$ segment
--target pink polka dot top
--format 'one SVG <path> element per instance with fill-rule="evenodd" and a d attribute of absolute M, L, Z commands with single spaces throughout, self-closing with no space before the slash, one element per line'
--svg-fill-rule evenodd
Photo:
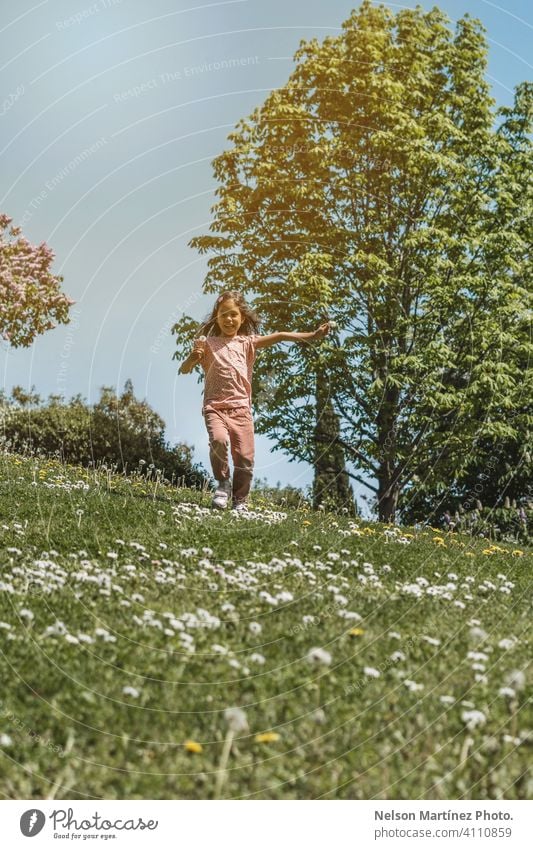
<path fill-rule="evenodd" d="M 207 411 L 246 406 L 251 410 L 251 394 L 252 372 L 256 354 L 255 341 L 259 338 L 257 334 L 245 335 L 238 335 L 229 339 L 223 336 L 208 336 L 205 341 L 205 352 L 201 362 L 205 376 L 204 393 L 202 413 Z"/>

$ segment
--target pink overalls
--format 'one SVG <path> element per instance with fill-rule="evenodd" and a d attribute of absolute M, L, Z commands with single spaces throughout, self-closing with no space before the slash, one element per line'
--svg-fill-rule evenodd
<path fill-rule="evenodd" d="M 250 490 L 253 476 L 254 454 L 254 425 L 251 407 L 251 393 L 252 371 L 256 353 L 255 346 L 256 335 L 238 335 L 229 339 L 223 336 L 207 336 L 205 346 L 205 352 L 201 362 L 205 375 L 204 397 L 202 411 L 209 437 L 210 460 L 214 477 L 220 482 L 230 479 L 227 444 L 229 440 L 234 467 L 233 482 L 233 503 L 245 502 Z"/>

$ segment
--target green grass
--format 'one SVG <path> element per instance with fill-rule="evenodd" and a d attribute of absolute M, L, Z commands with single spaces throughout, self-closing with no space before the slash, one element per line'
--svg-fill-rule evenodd
<path fill-rule="evenodd" d="M 455 799 L 532 798 L 533 782 L 527 771 L 532 741 L 529 689 L 531 551 L 426 530 L 397 541 L 406 532 L 325 513 L 288 509 L 285 517 L 252 493 L 251 502 L 257 518 L 210 511 L 210 495 L 189 489 L 175 490 L 48 461 L 5 454 L 0 456 L 1 610 L 0 790 L 5 798 L 245 798 Z M 231 734 L 223 712 L 228 707 L 241 707 L 249 728 Z M 306 655 L 316 647 L 330 654 L 331 664 L 312 666 Z M 463 712 L 482 711 L 482 723 L 469 730 Z M 429 587 L 450 584 L 447 597 L 427 594 Z M 516 670 L 523 671 L 507 694 L 499 694 Z M 87 635 L 91 642 L 69 642 L 66 635 Z M 201 744 L 201 751 L 187 752 L 186 740 Z M 262 732 L 274 732 L 264 743 L 255 739 Z M 344 610 L 358 615 L 349 620 L 338 614 Z M 262 626 L 259 634 L 249 628 L 253 621 Z"/>

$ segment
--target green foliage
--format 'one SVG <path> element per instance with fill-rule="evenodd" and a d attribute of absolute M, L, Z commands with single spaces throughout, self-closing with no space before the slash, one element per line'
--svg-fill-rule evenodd
<path fill-rule="evenodd" d="M 210 257 L 204 291 L 217 292 L 221 286 L 242 289 L 264 317 L 267 333 L 281 328 L 305 329 L 326 312 L 341 329 L 316 351 L 299 345 L 282 353 L 266 349 L 256 363 L 254 391 L 260 389 L 264 375 L 274 371 L 277 389 L 263 408 L 256 428 L 297 459 L 315 464 L 317 411 L 311 388 L 318 373 L 326 374 L 331 405 L 339 420 L 339 432 L 330 436 L 355 468 L 354 480 L 362 480 L 377 495 L 380 518 L 391 519 L 415 476 L 424 477 L 426 487 L 436 492 L 482 461 L 474 447 L 487 437 L 517 443 L 530 439 L 532 416 L 523 399 L 533 397 L 530 263 L 532 86 L 525 83 L 517 87 L 514 108 L 496 111 L 486 78 L 487 50 L 482 24 L 465 14 L 452 31 L 439 8 L 391 10 L 364 0 L 344 23 L 340 35 L 302 43 L 295 56 L 296 66 L 285 85 L 274 91 L 228 136 L 232 145 L 213 161 L 218 186 L 211 233 L 193 238 L 190 244 Z"/>
<path fill-rule="evenodd" d="M 99 400 L 90 407 L 79 394 L 64 403 L 61 395 L 50 395 L 45 404 L 36 393 L 25 393 L 21 387 L 14 387 L 10 399 L 2 392 L 0 411 L 2 444 L 11 451 L 57 457 L 65 462 L 86 466 L 107 463 L 126 474 L 141 465 L 146 473 L 152 474 L 152 469 L 158 469 L 160 475 L 186 486 L 204 486 L 210 478 L 201 466 L 193 462 L 192 448 L 183 443 L 172 446 L 164 439 L 165 421 L 145 402 L 135 398 L 132 382 L 127 380 L 122 394 L 118 396 L 112 387 L 101 387 Z"/>

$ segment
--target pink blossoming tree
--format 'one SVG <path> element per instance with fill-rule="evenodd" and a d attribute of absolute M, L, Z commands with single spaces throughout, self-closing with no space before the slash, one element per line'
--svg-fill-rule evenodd
<path fill-rule="evenodd" d="M 5 214 L 0 214 L 0 335 L 14 347 L 29 347 L 37 335 L 55 327 L 58 321 L 65 324 L 69 322 L 68 309 L 75 302 L 59 290 L 63 277 L 51 274 L 50 267 L 54 258 L 54 252 L 44 243 L 34 246 L 22 236 L 20 227 L 11 226 L 12 219 Z"/>

